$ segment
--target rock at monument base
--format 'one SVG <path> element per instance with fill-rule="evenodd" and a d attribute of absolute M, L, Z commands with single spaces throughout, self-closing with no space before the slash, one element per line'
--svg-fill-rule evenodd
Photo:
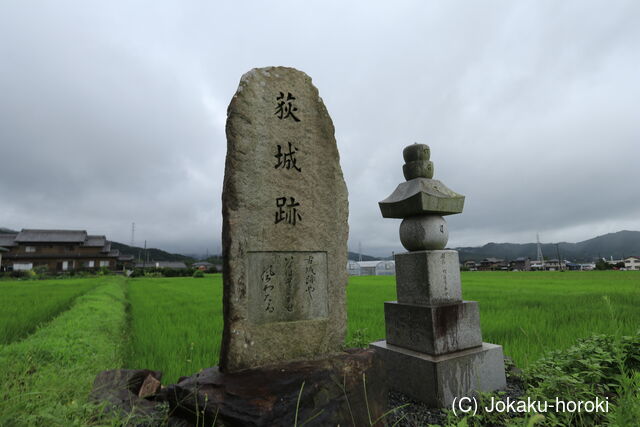
<path fill-rule="evenodd" d="M 387 411 L 388 392 L 379 359 L 373 349 L 357 349 L 319 360 L 293 362 L 246 370 L 234 373 L 223 373 L 216 367 L 207 369 L 163 390 L 160 394 L 161 399 L 169 402 L 172 415 L 200 425 L 211 425 L 214 419 L 223 425 L 272 426 L 294 426 L 295 417 L 298 412 L 298 425 L 305 423 L 310 426 L 338 425 L 369 425 L 368 407 L 371 412 L 371 419 L 375 420 Z M 297 401 L 302 387 L 302 393 L 299 406 L 296 411 Z M 362 376 L 366 377 L 366 395 Z M 384 425 L 382 421 L 375 425 Z"/>
<path fill-rule="evenodd" d="M 122 369 L 118 370 L 109 370 L 100 372 L 94 381 L 93 388 L 93 392 L 98 392 L 101 390 L 112 390 L 117 389 L 129 391 L 137 395 L 142 386 L 149 376 L 153 377 L 157 380 L 161 380 L 162 376 L 162 372 L 145 369 L 136 370 L 130 369 Z"/>
<path fill-rule="evenodd" d="M 391 345 L 384 341 L 379 341 L 370 344 L 377 352 L 387 370 L 387 381 L 390 389 L 399 391 L 432 407 L 449 407 L 455 397 L 472 397 L 476 391 L 486 392 L 495 391 L 506 387 L 506 381 L 503 352 L 501 346 L 484 342 L 482 346 L 439 356 L 434 356 Z"/>
<path fill-rule="evenodd" d="M 138 394 L 138 396 L 142 398 L 146 398 L 154 395 L 158 393 L 161 389 L 161 382 L 155 377 L 153 375 L 149 374 L 145 379 L 140 388 Z"/>
<path fill-rule="evenodd" d="M 122 369 L 102 371 L 96 376 L 90 396 L 90 400 L 97 403 L 106 403 L 106 412 L 126 417 L 132 425 L 157 425 L 166 419 L 166 412 L 158 408 L 159 403 L 139 397 L 141 391 L 148 396 L 152 389 L 159 390 L 160 381 L 163 372 L 144 369 L 138 370 Z M 170 423 L 170 425 L 180 425 L 180 423 Z"/>

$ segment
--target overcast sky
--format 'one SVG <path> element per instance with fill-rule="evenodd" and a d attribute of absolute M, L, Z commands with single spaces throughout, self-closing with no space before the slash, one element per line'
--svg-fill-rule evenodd
<path fill-rule="evenodd" d="M 0 227 L 81 229 L 129 244 L 132 222 L 136 223 L 135 243 L 186 253 L 220 252 L 221 196 L 226 148 L 225 125 L 227 107 L 243 73 L 255 67 L 282 65 L 298 68 L 312 77 L 333 119 L 350 202 L 350 249 L 380 256 L 399 250 L 398 220 L 382 219 L 377 205 L 402 181 L 402 148 L 414 142 L 430 144 L 437 179 L 467 197 L 463 214 L 448 217 L 451 247 L 480 245 L 490 242 L 533 242 L 539 232 L 542 242 L 577 241 L 624 229 L 640 230 L 640 2 L 636 1 L 505 1 L 292 2 L 158 2 L 35 2 L 3 1 L 0 6 Z"/>

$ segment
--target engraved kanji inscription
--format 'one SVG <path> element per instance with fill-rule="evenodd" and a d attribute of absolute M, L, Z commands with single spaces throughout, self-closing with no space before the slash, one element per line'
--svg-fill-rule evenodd
<path fill-rule="evenodd" d="M 278 144 L 277 147 L 277 152 L 274 157 L 276 156 L 277 162 L 273 167 L 277 169 L 280 168 L 289 170 L 294 169 L 301 173 L 301 168 L 297 166 L 297 160 L 296 156 L 297 148 L 290 142 L 288 142 L 288 151 L 283 151 L 283 147 Z"/>
<path fill-rule="evenodd" d="M 294 267 L 293 264 L 294 260 L 292 255 L 288 257 L 284 257 L 284 277 L 285 299 L 284 307 L 288 312 L 292 312 L 294 307 L 293 296 L 294 291 L 293 286 L 293 271 Z"/>
<path fill-rule="evenodd" d="M 309 255 L 305 261 L 305 284 L 306 288 L 305 290 L 309 298 L 309 299 L 313 299 L 313 294 L 315 290 L 316 273 L 314 269 L 314 262 L 313 264 L 314 259 L 312 255 Z"/>
<path fill-rule="evenodd" d="M 294 113 L 299 110 L 292 103 L 297 99 L 290 93 L 288 91 L 286 97 L 283 92 L 279 92 L 279 96 L 276 97 L 277 104 L 275 114 L 280 120 L 287 119 L 289 118 L 297 122 L 301 121 Z"/>
<path fill-rule="evenodd" d="M 278 197 L 276 201 L 275 224 L 282 222 L 295 226 L 297 222 L 302 220 L 301 214 L 299 211 L 300 203 L 296 201 L 294 197 Z"/>
<path fill-rule="evenodd" d="M 249 312 L 250 320 L 254 323 L 264 323 L 305 320 L 323 318 L 328 315 L 328 295 L 327 258 L 326 252 L 248 252 L 248 296 L 250 308 Z"/>
<path fill-rule="evenodd" d="M 274 287 L 272 279 L 275 274 L 273 270 L 273 265 L 269 264 L 262 272 L 261 277 L 263 294 L 264 310 L 267 312 L 273 312 L 274 310 L 272 294 Z"/>

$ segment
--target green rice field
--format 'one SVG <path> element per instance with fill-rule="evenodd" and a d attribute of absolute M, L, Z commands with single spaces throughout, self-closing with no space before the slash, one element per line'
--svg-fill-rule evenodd
<path fill-rule="evenodd" d="M 203 368 L 217 365 L 222 329 L 222 282 L 220 274 L 198 279 L 189 277 L 171 278 L 142 278 L 129 280 L 127 288 L 130 306 L 129 329 L 129 344 L 125 359 L 126 367 L 147 367 L 164 371 L 164 381 L 174 382 L 181 376 L 189 375 Z"/>
<path fill-rule="evenodd" d="M 0 344 L 6 344 L 26 336 L 35 330 L 39 324 L 48 321 L 60 313 L 68 309 L 76 298 L 96 286 L 95 281 L 88 281 L 84 279 L 70 279 L 72 280 L 40 281 L 23 281 L 1 282 L 0 287 L 2 298 L 0 305 Z"/>
<path fill-rule="evenodd" d="M 112 276 L 78 279 L 30 281 L 0 281 L 0 411 L 0 425 L 10 425 L 18 419 L 30 425 L 72 425 L 63 420 L 82 419 L 88 410 L 83 404 L 97 371 L 118 368 L 146 368 L 164 371 L 163 384 L 175 382 L 178 378 L 217 364 L 222 327 L 222 280 L 220 275 L 209 275 L 204 278 L 126 278 Z M 567 349 L 578 339 L 596 334 L 630 334 L 640 329 L 640 273 L 629 271 L 595 271 L 591 272 L 462 272 L 463 299 L 479 301 L 483 337 L 485 341 L 503 345 L 505 353 L 522 369 L 540 358 L 546 351 Z M 348 319 L 346 346 L 366 346 L 370 342 L 384 338 L 384 301 L 395 300 L 395 277 L 391 276 L 350 277 L 347 289 Z M 44 396 L 54 396 L 54 416 L 36 411 L 33 405 Z M 65 399 L 58 399 L 64 389 Z"/>
<path fill-rule="evenodd" d="M 462 272 L 463 299 L 479 301 L 482 332 L 484 341 L 503 345 L 505 354 L 513 358 L 517 366 L 524 367 L 541 357 L 545 351 L 566 349 L 579 338 L 601 333 L 631 333 L 640 329 L 640 272 L 628 271 L 577 271 L 573 272 Z M 384 301 L 395 300 L 395 278 L 387 276 L 351 277 L 348 289 L 348 304 L 349 328 L 347 341 L 357 341 L 370 342 L 384 337 Z"/>

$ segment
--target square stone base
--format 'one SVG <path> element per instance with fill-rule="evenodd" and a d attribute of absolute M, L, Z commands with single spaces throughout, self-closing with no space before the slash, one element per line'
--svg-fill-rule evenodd
<path fill-rule="evenodd" d="M 451 304 L 462 300 L 459 260 L 458 252 L 454 250 L 427 250 L 423 251 L 414 251 L 395 255 L 396 269 L 397 299 L 399 303 L 423 305 Z"/>
<path fill-rule="evenodd" d="M 474 301 L 466 301 L 459 303 L 434 306 L 425 306 L 406 304 L 394 301 L 385 303 L 385 318 L 387 343 L 396 346 L 432 355 L 442 355 L 482 345 L 482 339 L 478 303 Z"/>
<path fill-rule="evenodd" d="M 506 381 L 503 352 L 501 346 L 483 342 L 481 346 L 444 355 L 434 356 L 391 345 L 384 340 L 369 344 L 378 352 L 386 371 L 389 388 L 399 391 L 432 407 L 449 407 L 455 397 L 472 397 L 475 391 L 488 392 L 506 388 Z"/>

